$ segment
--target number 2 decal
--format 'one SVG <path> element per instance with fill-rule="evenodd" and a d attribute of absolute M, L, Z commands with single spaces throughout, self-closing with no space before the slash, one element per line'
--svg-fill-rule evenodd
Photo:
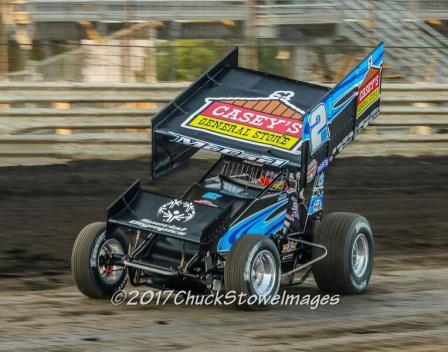
<path fill-rule="evenodd" d="M 316 108 L 311 111 L 309 119 L 310 133 L 311 151 L 312 155 L 323 143 L 329 139 L 329 133 L 327 123 L 327 116 L 325 104 L 321 102 Z"/>

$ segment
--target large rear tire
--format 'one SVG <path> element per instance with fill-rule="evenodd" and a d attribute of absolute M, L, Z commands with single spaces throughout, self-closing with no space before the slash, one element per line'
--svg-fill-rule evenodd
<path fill-rule="evenodd" d="M 316 230 L 314 237 L 314 242 L 325 246 L 329 252 L 324 259 L 313 264 L 312 269 L 315 280 L 320 290 L 324 292 L 340 294 L 358 294 L 365 291 L 369 282 L 373 268 L 374 256 L 373 244 L 374 245 L 372 232 L 369 223 L 365 218 L 358 214 L 341 212 L 339 213 L 332 213 L 324 217 Z M 322 254 L 321 250 L 315 248 L 313 251 L 313 258 L 316 258 Z"/>
<path fill-rule="evenodd" d="M 272 299 L 278 292 L 281 276 L 281 268 L 279 252 L 272 240 L 264 236 L 256 235 L 245 235 L 236 241 L 232 247 L 226 259 L 224 274 L 224 283 L 227 292 L 234 290 L 236 294 L 243 294 L 246 302 L 242 304 L 236 303 L 237 307 L 245 309 L 255 309 L 263 307 L 269 304 Z M 248 297 L 256 297 L 260 298 L 253 302 Z"/>
<path fill-rule="evenodd" d="M 88 225 L 81 230 L 76 240 L 72 251 L 71 264 L 72 274 L 75 282 L 79 290 L 85 295 L 92 298 L 110 298 L 118 290 L 122 288 L 126 275 L 124 267 L 110 264 L 112 254 L 126 254 L 128 245 L 126 237 L 119 231 L 114 231 L 111 235 L 106 238 L 106 228 L 104 222 L 97 222 Z"/>

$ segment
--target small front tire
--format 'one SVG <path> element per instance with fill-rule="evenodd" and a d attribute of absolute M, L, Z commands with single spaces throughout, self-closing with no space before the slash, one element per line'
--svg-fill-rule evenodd
<path fill-rule="evenodd" d="M 85 295 L 92 298 L 110 298 L 115 292 L 123 287 L 126 274 L 124 266 L 114 265 L 111 262 L 113 255 L 124 255 L 127 251 L 127 239 L 118 229 L 106 237 L 106 227 L 104 222 L 96 222 L 88 225 L 81 230 L 74 244 L 72 252 L 71 263 L 72 274 L 75 282 L 79 290 Z"/>

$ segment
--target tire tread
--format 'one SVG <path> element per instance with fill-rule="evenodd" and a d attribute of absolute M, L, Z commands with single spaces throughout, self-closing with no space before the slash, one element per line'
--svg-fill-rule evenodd
<path fill-rule="evenodd" d="M 248 256 L 252 248 L 261 241 L 272 248 L 274 253 L 278 253 L 278 251 L 271 239 L 260 235 L 245 235 L 239 239 L 233 246 L 226 259 L 226 263 L 224 269 L 224 280 L 226 291 L 231 291 L 242 292 L 248 294 L 250 294 L 244 278 L 244 272 L 243 268 L 245 267 Z M 241 308 L 247 308 L 246 306 Z"/>
<path fill-rule="evenodd" d="M 90 254 L 93 246 L 98 237 L 99 232 L 106 228 L 104 222 L 95 222 L 84 227 L 80 232 L 74 244 L 71 259 L 71 265 L 72 275 L 79 290 L 85 295 L 92 298 L 107 298 L 106 294 L 98 285 L 95 279 L 95 277 L 90 267 Z"/>
<path fill-rule="evenodd" d="M 353 213 L 336 212 L 328 215 L 323 218 L 314 235 L 314 242 L 326 246 L 328 251 L 327 257 L 312 265 L 313 275 L 318 286 L 321 291 L 330 293 L 347 294 L 357 293 L 350 281 L 350 277 L 347 275 L 346 262 L 340 258 L 345 255 L 345 250 L 346 242 L 349 238 L 349 231 L 353 223 L 361 218 L 368 224 L 367 220 L 360 215 Z M 313 249 L 313 259 L 321 255 L 321 250 L 317 249 Z"/>

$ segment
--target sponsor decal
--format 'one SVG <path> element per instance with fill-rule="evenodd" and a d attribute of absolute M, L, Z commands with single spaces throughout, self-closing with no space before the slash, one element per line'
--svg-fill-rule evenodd
<path fill-rule="evenodd" d="M 170 134 L 176 137 L 170 141 L 190 146 L 207 150 L 214 152 L 218 152 L 222 154 L 237 157 L 243 159 L 263 165 L 264 164 L 276 167 L 281 167 L 288 164 L 288 160 L 276 158 L 268 156 L 258 156 L 239 150 L 231 148 L 224 147 L 217 144 L 201 141 L 193 138 L 180 135 L 170 131 Z"/>
<path fill-rule="evenodd" d="M 217 135 L 239 141 L 268 147 L 290 152 L 296 151 L 301 144 L 303 123 L 303 111 L 288 101 L 295 93 L 288 91 L 276 91 L 268 97 L 243 98 L 239 97 L 207 98 L 204 105 L 189 117 L 182 125 L 183 127 Z"/>
<path fill-rule="evenodd" d="M 318 179 L 316 183 L 316 187 L 314 188 L 322 188 L 324 185 L 324 175 L 322 172 L 320 175 L 319 173 Z"/>
<path fill-rule="evenodd" d="M 202 198 L 206 199 L 215 200 L 221 198 L 222 196 L 223 195 L 219 194 L 213 192 L 208 192 L 204 194 L 203 193 Z"/>
<path fill-rule="evenodd" d="M 288 242 L 284 244 L 283 243 L 282 249 L 282 253 L 285 253 L 290 252 L 296 250 L 297 246 L 297 242 L 288 240 Z"/>
<path fill-rule="evenodd" d="M 332 153 L 332 157 L 331 155 L 330 162 L 335 156 L 335 155 L 342 151 L 354 138 L 354 133 L 352 130 L 337 146 L 333 148 Z"/>
<path fill-rule="evenodd" d="M 310 204 L 308 210 L 308 215 L 311 215 L 323 209 L 324 194 L 325 193 L 321 192 L 317 194 L 316 194 L 311 197 Z"/>
<path fill-rule="evenodd" d="M 170 223 L 174 221 L 183 222 L 187 222 L 191 220 L 195 216 L 196 212 L 193 203 L 177 199 L 174 199 L 162 205 L 158 210 L 157 215 L 162 218 L 163 222 Z"/>
<path fill-rule="evenodd" d="M 308 165 L 307 172 L 307 183 L 310 183 L 314 178 L 316 174 L 317 170 L 317 162 L 314 158 Z"/>
<path fill-rule="evenodd" d="M 133 220 L 129 221 L 129 223 L 155 232 L 164 232 L 169 233 L 175 235 L 184 236 L 188 233 L 186 233 L 187 228 L 174 225 L 170 225 L 163 223 L 158 222 L 148 219 L 144 218 L 144 219 L 137 220 Z"/>
<path fill-rule="evenodd" d="M 372 61 L 372 57 L 369 60 L 369 68 L 367 72 L 365 77 L 361 83 L 359 87 L 358 93 L 357 104 L 356 117 L 358 117 L 369 107 L 377 100 L 379 99 L 380 95 L 381 67 L 373 66 Z"/>
<path fill-rule="evenodd" d="M 325 158 L 319 165 L 317 169 L 317 173 L 319 174 L 328 167 L 329 163 L 329 159 L 327 158 Z"/>
<path fill-rule="evenodd" d="M 288 261 L 292 261 L 290 260 L 294 259 L 294 253 L 285 253 L 287 254 L 282 254 L 281 256 L 281 260 L 285 262 Z"/>
<path fill-rule="evenodd" d="M 379 116 L 380 108 L 378 107 L 371 111 L 371 112 L 366 118 L 362 120 L 356 128 L 355 131 L 355 135 L 357 135 L 365 128 L 375 119 Z"/>
<path fill-rule="evenodd" d="M 216 208 L 217 208 L 219 207 L 210 201 L 205 199 L 200 199 L 202 200 L 195 200 L 194 202 L 195 204 L 199 204 L 208 206 Z"/>

